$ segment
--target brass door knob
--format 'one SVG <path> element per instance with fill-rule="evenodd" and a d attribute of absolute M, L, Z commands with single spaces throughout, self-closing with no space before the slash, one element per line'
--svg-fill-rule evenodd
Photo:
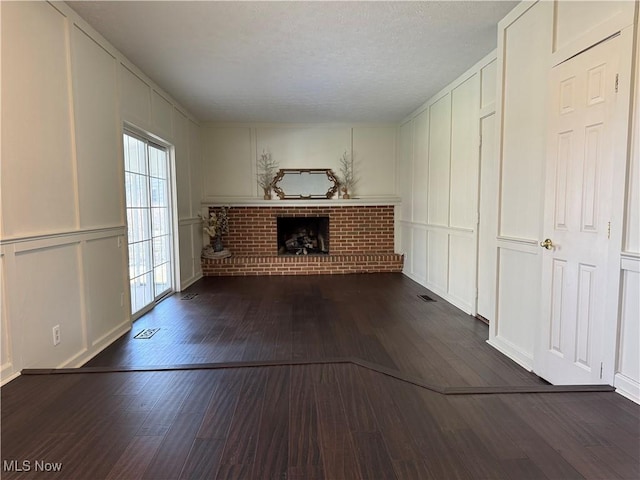
<path fill-rule="evenodd" d="M 549 250 L 552 249 L 553 245 L 552 240 L 548 238 L 541 242 L 540 241 L 540 246 L 544 248 Z"/>

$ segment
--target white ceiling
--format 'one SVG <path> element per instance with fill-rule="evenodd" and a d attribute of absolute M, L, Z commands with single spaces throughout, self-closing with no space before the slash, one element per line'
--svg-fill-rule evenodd
<path fill-rule="evenodd" d="M 68 4 L 128 58 L 201 121 L 240 122 L 398 122 L 496 47 L 496 24 L 517 2 L 441 1 L 437 2 L 293 2 L 75 1 Z"/>

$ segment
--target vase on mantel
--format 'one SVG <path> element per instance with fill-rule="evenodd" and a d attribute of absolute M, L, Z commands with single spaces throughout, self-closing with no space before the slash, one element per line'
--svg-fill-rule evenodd
<path fill-rule="evenodd" d="M 271 189 L 268 187 L 263 187 L 264 194 L 263 198 L 265 199 L 263 200 L 271 200 Z"/>
<path fill-rule="evenodd" d="M 342 198 L 345 199 L 350 199 L 350 195 L 348 192 L 348 191 L 347 187 L 343 187 L 341 188 L 342 194 Z"/>

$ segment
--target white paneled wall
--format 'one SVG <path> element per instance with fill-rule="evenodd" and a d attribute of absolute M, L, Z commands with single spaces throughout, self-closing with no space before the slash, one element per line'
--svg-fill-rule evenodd
<path fill-rule="evenodd" d="M 203 167 L 204 175 L 203 198 L 213 200 L 218 197 L 249 197 L 257 195 L 257 187 L 253 181 L 255 168 L 254 163 L 255 150 L 252 146 L 252 129 L 248 127 L 213 127 L 204 125 L 203 130 Z"/>
<path fill-rule="evenodd" d="M 0 378 L 8 377 L 13 370 L 12 361 L 12 352 L 10 342 L 10 333 L 7 316 L 5 299 L 7 298 L 6 292 L 5 271 L 5 258 L 3 253 L 0 253 L 0 293 L 2 301 L 0 303 Z"/>
<path fill-rule="evenodd" d="M 66 5 L 41 2 L 1 2 L 2 29 L 2 238 L 0 244 L 2 295 L 0 325 L 0 367 L 2 384 L 25 368 L 81 365 L 131 328 L 126 243 L 122 142 L 123 122 L 168 145 L 179 142 L 171 152 L 177 158 L 176 173 L 180 184 L 181 222 L 189 225 L 183 237 L 176 240 L 188 252 L 180 281 L 183 286 L 199 278 L 199 254 L 201 246 L 198 218 L 200 198 L 200 164 L 199 127 L 175 103 L 71 10 Z M 60 326 L 61 343 L 53 345 L 53 326 Z M 174 110 L 179 113 L 178 132 L 174 131 Z"/>
<path fill-rule="evenodd" d="M 176 205 L 178 217 L 173 224 L 178 224 L 176 241 L 180 288 L 184 289 L 202 276 L 200 260 L 200 254 L 202 247 L 202 232 L 199 216 L 202 185 L 199 175 L 202 169 L 201 164 L 200 127 L 176 103 L 171 101 L 133 66 L 129 64 L 120 64 L 122 119 L 129 127 L 169 147 L 172 153 L 174 169 L 172 173 L 177 192 Z"/>
<path fill-rule="evenodd" d="M 478 230 L 478 292 L 477 313 L 490 322 L 495 321 L 496 276 L 497 254 L 496 241 L 497 227 L 499 162 L 495 146 L 496 142 L 496 131 L 495 112 L 492 107 L 489 113 L 481 119 L 481 124 L 480 128 L 482 141 L 480 152 L 480 187 L 479 208 L 480 216 Z M 483 107 L 491 106 L 493 102 L 485 103 L 486 94 L 483 90 Z M 491 65 L 496 65 L 493 61 Z"/>
<path fill-rule="evenodd" d="M 258 125 L 228 125 L 208 124 L 203 127 L 203 151 L 204 203 L 218 203 L 256 200 L 264 195 L 256 183 L 257 161 L 262 151 L 269 152 L 280 168 L 329 168 L 339 174 L 339 159 L 345 152 L 353 158 L 355 174 L 358 180 L 355 189 L 356 197 L 392 197 L 396 195 L 395 167 L 396 137 L 396 126 L 392 125 L 286 125 L 280 124 Z"/>
<path fill-rule="evenodd" d="M 402 253 L 406 254 L 404 273 L 470 314 L 475 314 L 477 281 L 477 234 L 479 178 L 479 146 L 482 91 L 487 99 L 495 89 L 495 56 L 491 54 L 477 64 L 411 115 L 399 128 L 398 187 L 402 202 L 400 217 Z M 486 99 L 487 105 L 493 105 L 492 101 Z"/>
<path fill-rule="evenodd" d="M 120 325 L 114 325 L 113 319 L 122 318 L 125 300 L 122 295 L 123 291 L 122 286 L 123 268 L 126 272 L 127 265 L 118 242 L 125 239 L 116 235 L 99 235 L 87 237 L 83 245 L 83 264 L 84 288 L 86 293 L 85 302 L 87 316 L 92 321 L 87 323 L 87 337 L 91 343 L 88 347 L 103 347 L 119 329 Z"/>
<path fill-rule="evenodd" d="M 429 110 L 427 109 L 415 117 L 412 122 L 413 128 L 413 154 L 411 166 L 413 166 L 411 175 L 412 183 L 411 209 L 413 222 L 420 224 L 426 224 L 428 220 L 428 205 L 430 205 L 428 198 L 431 191 L 428 184 L 431 178 L 428 170 L 431 166 L 428 160 L 430 153 L 429 146 L 435 144 L 429 142 Z M 426 265 L 422 267 L 424 269 Z"/>
<path fill-rule="evenodd" d="M 118 123 L 117 62 L 114 56 L 102 47 L 75 24 L 72 30 L 75 132 L 77 165 L 78 199 L 81 228 L 95 228 L 119 226 L 123 225 L 124 201 L 119 189 L 114 192 L 113 185 L 122 185 L 121 166 L 115 159 L 120 159 L 120 143 L 115 141 L 122 127 Z"/>
<path fill-rule="evenodd" d="M 151 126 L 151 87 L 143 78 L 132 71 L 129 65 L 120 65 L 119 71 L 120 75 L 120 94 L 122 118 L 146 130 Z"/>
<path fill-rule="evenodd" d="M 503 19 L 499 26 L 497 65 L 498 77 L 504 80 L 498 87 L 497 126 L 501 133 L 498 149 L 500 157 L 500 170 L 495 177 L 500 179 L 499 187 L 497 260 L 498 264 L 496 314 L 491 325 L 489 343 L 527 368 L 532 368 L 535 333 L 539 322 L 541 270 L 538 240 L 541 234 L 544 199 L 544 161 L 546 157 L 547 77 L 551 52 L 553 3 L 539 2 L 534 4 L 522 4 Z"/>
<path fill-rule="evenodd" d="M 621 265 L 622 275 L 620 290 L 619 338 L 618 342 L 614 384 L 619 392 L 640 403 L 640 30 L 636 34 L 636 49 L 635 78 L 633 96 L 633 105 L 632 142 L 627 190 L 627 203 Z"/>
<path fill-rule="evenodd" d="M 425 131 L 415 130 L 415 136 L 422 135 L 428 138 L 429 145 L 428 156 L 423 158 L 418 157 L 414 158 L 414 170 L 419 170 L 415 164 L 419 161 L 427 162 L 427 180 L 428 184 L 427 201 L 427 223 L 431 225 L 448 226 L 449 220 L 449 202 L 451 147 L 451 95 L 449 92 L 428 108 L 429 114 L 429 129 Z M 414 189 L 416 181 L 421 183 L 424 179 L 417 179 L 414 175 Z M 415 211 L 418 207 L 414 205 L 414 221 L 417 221 Z"/>
<path fill-rule="evenodd" d="M 640 261 L 624 259 L 622 263 L 621 306 L 619 331 L 620 335 L 616 363 L 615 385 L 617 390 L 633 399 L 637 402 L 640 397 L 640 298 Z"/>
<path fill-rule="evenodd" d="M 413 143 L 414 129 L 414 120 L 409 120 L 401 125 L 399 132 L 398 176 L 398 182 L 397 191 L 402 200 L 400 212 L 400 218 L 405 226 L 411 223 L 413 219 L 413 194 L 414 186 L 413 181 L 414 159 Z M 405 255 L 411 255 L 411 250 L 405 250 Z M 406 240 L 403 234 L 401 243 L 405 244 Z M 426 179 L 421 179 L 421 181 L 426 183 Z M 405 269 L 408 263 L 405 262 Z M 408 246 L 412 243 L 409 241 Z"/>
<path fill-rule="evenodd" d="M 2 206 L 2 236 L 8 238 L 68 231 L 77 227 L 74 151 L 68 82 L 69 78 L 65 18 L 47 4 L 12 2 L 2 2 Z M 12 44 L 21 48 L 10 48 Z"/>
<path fill-rule="evenodd" d="M 172 123 L 174 109 L 172 103 L 156 91 L 152 89 L 151 96 L 151 114 L 153 130 L 156 134 L 163 138 L 170 139 L 173 137 L 173 121 Z"/>
<path fill-rule="evenodd" d="M 496 148 L 500 165 L 489 165 L 489 171 L 496 170 L 496 174 L 482 175 L 482 185 L 499 181 L 499 197 L 481 198 L 481 205 L 497 202 L 498 217 L 496 301 L 478 307 L 497 314 L 491 325 L 489 343 L 530 369 L 535 365 L 536 343 L 544 313 L 540 311 L 541 290 L 549 284 L 541 276 L 541 250 L 538 243 L 543 237 L 544 163 L 547 154 L 548 78 L 551 67 L 584 50 L 615 33 L 632 25 L 637 2 L 534 2 L 521 4 L 499 23 L 497 73 L 499 79 L 496 116 L 495 120 L 499 141 Z M 613 212 L 611 241 L 623 243 L 617 254 L 611 255 L 613 277 L 621 276 L 618 306 L 613 300 L 607 315 L 618 317 L 618 330 L 606 334 L 605 352 L 615 352 L 616 360 L 605 358 L 605 380 L 613 382 L 620 392 L 638 402 L 640 398 L 639 365 L 639 338 L 640 296 L 638 280 L 640 269 L 640 211 L 638 143 L 639 82 L 638 61 L 636 61 L 633 139 L 631 162 L 628 172 L 625 226 L 615 222 L 621 212 Z M 481 232 L 479 248 L 482 252 L 490 241 L 490 232 Z M 610 363 L 615 363 L 615 379 L 606 374 Z M 625 67 L 620 70 L 620 84 L 625 88 Z M 479 273 L 482 279 L 489 267 L 483 266 Z M 627 132 L 620 132 L 615 138 L 625 138 Z M 494 260 L 488 256 L 484 261 L 489 266 Z M 620 65 L 631 60 L 627 57 Z M 636 53 L 639 45 L 636 37 Z"/>
<path fill-rule="evenodd" d="M 352 151 L 355 171 L 357 171 L 359 180 L 355 190 L 357 195 L 363 197 L 372 197 L 390 195 L 396 195 L 396 129 L 388 126 L 363 126 L 352 128 Z"/>
<path fill-rule="evenodd" d="M 552 49 L 554 53 L 554 65 L 558 63 L 555 59 L 566 59 L 582 51 L 588 47 L 608 37 L 613 32 L 619 31 L 633 21 L 637 2 L 629 1 L 607 0 L 588 2 L 556 1 L 555 21 L 553 27 L 554 40 Z"/>
<path fill-rule="evenodd" d="M 82 263 L 80 242 L 75 239 L 73 242 L 61 242 L 56 245 L 46 242 L 35 242 L 31 244 L 20 244 L 15 251 L 13 276 L 7 278 L 8 283 L 15 281 L 15 285 L 9 293 L 10 321 L 12 325 L 12 344 L 17 360 L 27 368 L 54 366 L 63 364 L 86 351 L 84 297 L 82 293 Z M 52 341 L 52 327 L 56 324 L 60 326 L 62 342 L 55 347 Z"/>

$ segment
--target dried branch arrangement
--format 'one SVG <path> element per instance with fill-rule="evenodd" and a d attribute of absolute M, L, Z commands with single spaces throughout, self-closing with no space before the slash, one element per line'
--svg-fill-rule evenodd
<path fill-rule="evenodd" d="M 271 199 L 271 190 L 275 176 L 278 170 L 279 166 L 277 162 L 273 160 L 270 153 L 263 151 L 263 152 L 258 160 L 257 167 L 257 183 L 263 190 L 265 199 Z"/>
<path fill-rule="evenodd" d="M 352 193 L 353 188 L 357 182 L 354 171 L 353 160 L 349 158 L 346 150 L 342 156 L 339 160 L 340 167 L 339 168 L 340 174 L 339 181 L 341 188 L 343 198 L 348 199 Z"/>

